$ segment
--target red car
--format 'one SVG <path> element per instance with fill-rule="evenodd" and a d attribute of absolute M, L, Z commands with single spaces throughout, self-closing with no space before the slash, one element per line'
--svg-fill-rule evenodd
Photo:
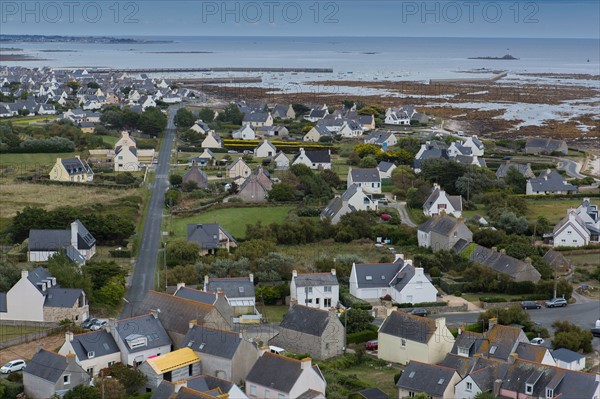
<path fill-rule="evenodd" d="M 365 343 L 365 349 L 368 350 L 375 351 L 373 350 L 378 350 L 378 340 L 372 340 Z"/>
<path fill-rule="evenodd" d="M 386 221 L 390 221 L 392 218 L 393 217 L 389 214 L 381 214 L 381 220 Z"/>

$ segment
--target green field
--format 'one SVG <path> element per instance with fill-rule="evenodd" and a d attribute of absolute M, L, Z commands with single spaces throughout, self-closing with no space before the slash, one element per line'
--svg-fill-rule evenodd
<path fill-rule="evenodd" d="M 263 316 L 267 319 L 269 323 L 280 323 L 285 315 L 289 311 L 289 306 L 283 305 L 271 305 L 269 306 L 259 307 L 259 312 L 261 312 Z"/>
<path fill-rule="evenodd" d="M 246 224 L 254 224 L 260 220 L 264 226 L 273 223 L 283 223 L 290 210 L 295 208 L 292 206 L 278 206 L 276 207 L 229 208 L 215 210 L 192 216 L 183 218 L 178 218 L 173 220 L 173 228 L 176 237 L 186 237 L 186 232 L 187 224 L 196 223 L 218 223 L 237 239 L 241 239 L 245 238 L 246 228 Z"/>
<path fill-rule="evenodd" d="M 116 136 L 104 135 L 100 135 L 97 137 L 101 137 L 104 143 L 114 146 L 115 144 L 120 138 Z"/>
<path fill-rule="evenodd" d="M 565 255 L 566 258 L 576 266 L 596 266 L 600 265 L 600 253 L 590 253 L 586 254 L 579 254 Z"/>
<path fill-rule="evenodd" d="M 45 328 L 42 327 L 14 325 L 0 325 L 0 342 L 19 337 L 23 335 L 44 330 Z"/>
<path fill-rule="evenodd" d="M 46 115 L 42 116 L 39 116 L 27 117 L 20 119 L 11 119 L 10 122 L 14 125 L 23 125 L 33 123 L 35 122 L 52 121 L 58 118 L 57 117 L 52 115 Z"/>
<path fill-rule="evenodd" d="M 583 199 L 554 199 L 540 200 L 526 199 L 528 209 L 527 218 L 530 220 L 534 220 L 541 216 L 545 217 L 551 224 L 555 224 L 565 217 L 569 208 L 577 208 L 581 203 Z"/>
<path fill-rule="evenodd" d="M 8 165 L 30 167 L 36 166 L 45 167 L 52 167 L 55 163 L 57 158 L 71 158 L 80 153 L 72 152 L 74 153 L 34 153 L 12 154 L 0 154 L 0 166 Z M 49 174 L 50 169 L 46 170 Z"/>

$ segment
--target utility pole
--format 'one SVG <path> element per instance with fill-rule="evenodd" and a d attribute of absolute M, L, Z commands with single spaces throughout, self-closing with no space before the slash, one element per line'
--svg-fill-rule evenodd
<path fill-rule="evenodd" d="M 557 278 L 556 267 L 552 268 L 554 269 L 554 293 L 553 298 L 556 298 L 557 296 Z"/>

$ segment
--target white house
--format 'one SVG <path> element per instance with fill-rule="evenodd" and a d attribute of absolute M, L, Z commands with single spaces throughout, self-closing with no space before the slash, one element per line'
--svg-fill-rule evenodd
<path fill-rule="evenodd" d="M 390 132 L 380 131 L 375 131 L 370 133 L 364 140 L 364 144 L 374 144 L 380 146 L 385 149 L 386 148 L 394 146 L 397 144 L 397 139 L 394 133 Z"/>
<path fill-rule="evenodd" d="M 283 151 L 279 151 L 275 157 L 273 161 L 275 162 L 275 169 L 278 170 L 285 170 L 289 169 L 290 164 L 290 160 L 289 159 Z"/>
<path fill-rule="evenodd" d="M 251 172 L 251 169 L 241 157 L 239 157 L 229 165 L 226 168 L 227 172 L 227 176 L 231 179 L 233 179 L 236 183 L 241 184 L 246 178 L 250 176 Z"/>
<path fill-rule="evenodd" d="M 553 229 L 553 247 L 579 247 L 588 245 L 590 243 L 591 233 L 586 224 L 579 216 L 577 216 L 576 210 L 570 209 L 567 214 Z"/>
<path fill-rule="evenodd" d="M 347 179 L 347 186 L 348 188 L 354 184 L 363 189 L 365 193 L 370 194 L 379 194 L 382 192 L 381 187 L 381 180 L 378 168 L 374 168 L 354 169 L 350 168 Z"/>
<path fill-rule="evenodd" d="M 251 112 L 249 113 L 245 113 L 243 119 L 243 124 L 248 124 L 253 127 L 257 127 L 272 126 L 273 124 L 273 118 L 270 112 Z"/>
<path fill-rule="evenodd" d="M 300 148 L 298 154 L 296 154 L 293 160 L 292 165 L 303 164 L 307 166 L 312 169 L 318 170 L 321 169 L 331 169 L 331 159 L 330 150 L 310 151 L 305 151 L 304 148 Z"/>
<path fill-rule="evenodd" d="M 342 137 L 347 138 L 353 138 L 361 136 L 363 132 L 362 126 L 358 123 L 352 120 L 344 122 L 337 133 Z"/>
<path fill-rule="evenodd" d="M 277 153 L 277 149 L 276 148 L 270 141 L 265 139 L 265 140 L 254 149 L 254 156 L 258 158 L 270 158 L 274 157 Z"/>
<path fill-rule="evenodd" d="M 554 358 L 558 367 L 567 369 L 575 371 L 580 371 L 584 369 L 586 364 L 586 359 L 585 355 L 575 352 L 565 348 L 560 348 L 552 351 L 552 355 Z"/>
<path fill-rule="evenodd" d="M 204 148 L 222 148 L 222 140 L 220 136 L 218 135 L 213 131 L 209 131 L 207 134 L 206 138 L 202 141 L 201 147 Z"/>
<path fill-rule="evenodd" d="M 436 301 L 437 290 L 424 273 L 423 268 L 412 266 L 412 260 L 404 260 L 402 254 L 397 254 L 394 263 L 374 264 L 353 264 L 349 282 L 351 295 L 369 301 L 375 301 L 390 294 L 393 301 L 399 303 L 411 303 L 432 302 Z"/>
<path fill-rule="evenodd" d="M 194 124 L 190 129 L 191 130 L 197 133 L 203 134 L 207 134 L 210 130 L 207 124 L 205 123 L 201 120 L 197 120 Z"/>
<path fill-rule="evenodd" d="M 118 172 L 123 171 L 127 171 L 132 172 L 139 171 L 139 165 L 137 153 L 137 148 L 134 146 L 117 146 L 115 149 L 115 155 L 113 164 L 114 166 L 114 171 Z"/>
<path fill-rule="evenodd" d="M 324 125 L 318 124 L 312 128 L 303 136 L 303 141 L 308 142 L 319 142 L 321 138 L 326 137 L 333 137 L 333 133 Z"/>
<path fill-rule="evenodd" d="M 290 306 L 298 304 L 320 309 L 327 310 L 333 307 L 337 307 L 339 300 L 339 286 L 336 274 L 336 270 L 332 269 L 330 273 L 314 273 L 298 274 L 295 269 L 292 273 L 292 279 L 290 285 Z"/>
<path fill-rule="evenodd" d="M 65 341 L 60 349 L 58 353 L 62 355 L 74 354 L 76 362 L 91 376 L 94 377 L 98 375 L 99 371 L 121 361 L 121 354 L 119 348 L 109 331 L 105 329 L 76 335 L 69 331 L 65 333 Z"/>
<path fill-rule="evenodd" d="M 434 183 L 432 192 L 423 205 L 423 213 L 427 216 L 432 216 L 441 214 L 442 212 L 448 215 L 451 215 L 457 218 L 462 216 L 462 197 L 449 195 L 437 184 Z"/>
<path fill-rule="evenodd" d="M 404 111 L 399 110 L 395 111 L 391 111 L 387 110 L 390 112 L 386 112 L 386 116 L 384 122 L 385 124 L 396 125 L 410 125 L 410 115 Z"/>
<path fill-rule="evenodd" d="M 39 230 L 33 229 L 29 231 L 28 248 L 28 262 L 46 262 L 53 255 L 62 250 L 69 259 L 79 264 L 83 264 L 93 256 L 96 252 L 96 240 L 82 223 L 78 219 L 70 224 L 70 228 L 66 230 Z"/>
<path fill-rule="evenodd" d="M 356 184 L 352 184 L 341 196 L 334 197 L 321 213 L 321 219 L 330 219 L 331 224 L 337 224 L 343 215 L 351 212 L 363 210 L 378 210 L 378 201 L 371 198 L 371 196 L 367 195 L 363 189 Z"/>
<path fill-rule="evenodd" d="M 471 137 L 467 137 L 465 141 L 463 142 L 463 146 L 471 149 L 471 154 L 474 156 L 480 157 L 484 155 L 484 151 L 485 149 L 484 144 L 480 141 L 476 135 L 472 135 Z"/>
<path fill-rule="evenodd" d="M 578 192 L 578 187 L 568 183 L 564 177 L 554 170 L 548 169 L 540 173 L 541 174 L 536 178 L 528 179 L 526 185 L 526 195 L 535 195 L 558 194 L 569 194 Z"/>
<path fill-rule="evenodd" d="M 382 161 L 378 164 L 377 169 L 378 171 L 381 179 L 387 178 L 391 178 L 392 174 L 392 172 L 398 167 L 394 164 L 389 162 L 383 161 Z"/>
<path fill-rule="evenodd" d="M 237 130 L 232 133 L 232 137 L 233 139 L 244 140 L 253 140 L 256 138 L 256 134 L 254 130 L 252 128 L 250 124 L 245 124 L 243 127 Z"/>

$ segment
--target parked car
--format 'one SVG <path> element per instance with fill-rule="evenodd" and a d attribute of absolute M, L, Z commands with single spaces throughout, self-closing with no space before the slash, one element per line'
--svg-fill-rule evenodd
<path fill-rule="evenodd" d="M 96 318 L 89 318 L 85 320 L 81 325 L 82 328 L 88 329 L 98 321 L 98 319 Z"/>
<path fill-rule="evenodd" d="M 600 337 L 600 328 L 592 328 L 591 331 L 592 335 L 595 337 Z"/>
<path fill-rule="evenodd" d="M 0 372 L 3 374 L 9 374 L 13 372 L 16 372 L 21 371 L 26 368 L 26 362 L 22 359 L 18 359 L 10 361 L 0 368 Z"/>
<path fill-rule="evenodd" d="M 106 326 L 108 322 L 105 320 L 103 321 L 99 320 L 98 320 L 89 328 L 93 331 L 97 331 L 102 329 Z"/>
<path fill-rule="evenodd" d="M 509 156 L 505 156 L 500 159 L 502 160 L 509 160 L 513 157 Z"/>
<path fill-rule="evenodd" d="M 544 339 L 537 337 L 538 338 L 533 338 L 530 342 L 531 344 L 536 345 L 541 345 L 545 342 Z"/>
<path fill-rule="evenodd" d="M 407 313 L 414 315 L 423 317 L 427 317 L 428 313 L 426 309 L 420 308 L 416 308 Z"/>
<path fill-rule="evenodd" d="M 540 309 L 541 307 L 541 305 L 533 301 L 522 301 L 521 304 L 522 309 Z"/>
<path fill-rule="evenodd" d="M 384 214 L 386 213 L 382 214 L 381 215 L 381 220 L 384 221 L 389 221 L 393 218 L 392 217 L 390 214 Z"/>
<path fill-rule="evenodd" d="M 563 307 L 567 306 L 567 300 L 564 298 L 554 298 L 545 302 L 546 307 L 550 308 L 559 307 Z"/>
<path fill-rule="evenodd" d="M 370 340 L 365 343 L 365 349 L 373 351 L 374 350 L 378 350 L 378 340 Z"/>

